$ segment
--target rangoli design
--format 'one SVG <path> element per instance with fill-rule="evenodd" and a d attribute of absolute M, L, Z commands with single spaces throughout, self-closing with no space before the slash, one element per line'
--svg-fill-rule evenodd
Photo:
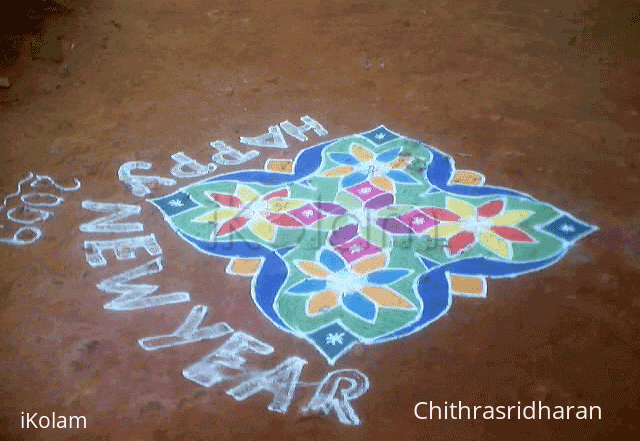
<path fill-rule="evenodd" d="M 449 311 L 452 295 L 486 297 L 486 278 L 510 277 L 544 268 L 561 259 L 574 242 L 597 229 L 556 208 L 517 191 L 484 185 L 484 176 L 473 171 L 456 171 L 453 159 L 432 147 L 401 136 L 381 126 L 371 131 L 320 144 L 301 151 L 293 161 L 269 160 L 264 169 L 228 173 L 194 183 L 164 197 L 151 200 L 179 236 L 203 253 L 231 259 L 226 272 L 252 277 L 251 296 L 262 313 L 277 327 L 307 340 L 332 364 L 356 343 L 371 344 L 386 342 L 417 332 Z"/>

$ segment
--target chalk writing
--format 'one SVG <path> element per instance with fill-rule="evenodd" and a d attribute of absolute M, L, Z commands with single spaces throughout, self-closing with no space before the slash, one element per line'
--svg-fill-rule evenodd
<path fill-rule="evenodd" d="M 10 199 L 20 196 L 21 206 L 7 209 L 5 217 L 11 222 L 22 225 L 32 225 L 47 220 L 53 216 L 52 212 L 38 208 L 36 207 L 44 207 L 51 208 L 60 206 L 65 199 L 51 193 L 34 192 L 22 194 L 22 186 L 30 181 L 30 187 L 35 188 L 43 186 L 43 184 L 63 192 L 75 191 L 81 188 L 81 182 L 74 178 L 75 185 L 71 187 L 65 187 L 60 185 L 51 177 L 44 175 L 35 175 L 30 171 L 26 177 L 20 180 L 17 184 L 17 191 L 4 197 L 0 207 L 0 211 L 6 208 Z M 0 243 L 6 243 L 12 245 L 28 245 L 33 243 L 43 236 L 40 228 L 28 226 L 30 227 L 21 227 L 14 233 L 12 237 L 0 237 Z M 0 224 L 0 228 L 4 229 L 4 225 Z"/>
<path fill-rule="evenodd" d="M 224 321 L 201 327 L 208 311 L 208 305 L 194 305 L 184 320 L 173 332 L 140 338 L 137 343 L 147 352 L 230 336 L 220 346 L 198 361 L 184 368 L 182 372 L 185 378 L 207 388 L 226 381 L 236 381 L 226 393 L 239 401 L 263 392 L 273 395 L 267 409 L 284 414 L 292 403 L 297 386 L 317 386 L 312 399 L 304 408 L 305 412 L 335 413 L 342 424 L 359 424 L 360 420 L 350 403 L 368 390 L 369 381 L 365 375 L 356 370 L 343 370 L 331 372 L 319 383 L 304 383 L 299 381 L 303 369 L 308 361 L 296 356 L 289 357 L 270 370 L 262 371 L 247 366 L 247 356 L 266 356 L 275 352 L 273 347 L 242 331 L 236 331 Z M 191 300 L 188 292 L 175 292 L 152 296 L 160 287 L 156 285 L 130 282 L 140 278 L 157 274 L 163 270 L 162 250 L 153 233 L 145 236 L 129 237 L 107 240 L 84 240 L 85 259 L 92 268 L 105 267 L 108 263 L 105 251 L 111 252 L 119 262 L 138 258 L 137 251 L 141 249 L 154 258 L 146 263 L 104 279 L 95 286 L 101 291 L 118 296 L 104 304 L 104 309 L 123 312 L 187 302 Z M 130 217 L 141 213 L 141 206 L 118 203 L 103 203 L 86 200 L 82 202 L 82 208 L 104 214 L 80 225 L 79 230 L 85 233 L 128 233 L 145 231 L 142 222 L 122 222 Z M 216 152 L 211 159 L 218 164 L 203 165 L 181 151 L 170 156 L 175 163 L 170 170 L 172 176 L 182 179 L 197 178 L 214 172 L 219 165 L 236 165 L 249 161 L 260 154 L 254 150 L 242 153 L 219 140 L 209 144 Z M 315 212 L 308 207 L 303 208 L 290 200 L 283 200 L 280 192 L 262 200 L 250 189 L 245 194 L 240 191 L 241 206 L 231 197 L 229 201 L 241 215 L 258 219 L 267 212 L 285 212 L 301 208 L 298 218 L 303 220 Z M 262 147 L 284 148 L 288 146 L 282 131 L 302 142 L 308 139 L 304 133 L 313 130 L 319 137 L 328 134 L 319 123 L 306 116 L 301 118 L 304 125 L 297 127 L 287 121 L 270 127 L 267 134 L 251 138 L 241 137 L 240 143 Z M 131 171 L 152 169 L 151 162 L 132 161 L 122 165 L 118 172 L 119 179 L 129 187 L 134 195 L 140 197 L 150 195 L 152 185 L 171 186 L 177 182 L 167 177 L 133 175 Z M 188 192 L 179 192 L 155 201 L 169 216 L 177 215 L 199 206 Z M 235 259 L 227 267 L 227 274 L 252 275 L 262 267 L 265 258 Z M 21 199 L 32 215 L 41 216 L 35 207 L 44 207 L 59 203 L 54 195 L 35 194 Z M 332 333 L 326 337 L 328 344 L 350 346 L 355 342 L 343 333 Z M 38 238 L 39 230 L 28 227 L 19 229 L 13 239 L 19 241 L 18 235 L 31 233 Z M 260 223 L 249 229 L 254 233 L 268 234 L 270 229 Z M 292 161 L 279 171 L 288 173 L 295 169 Z M 314 188 L 307 179 L 298 184 Z M 288 217 L 280 222 L 301 223 Z M 287 275 L 280 269 L 274 276 Z M 48 182 L 43 176 L 38 182 Z M 45 201 L 34 202 L 37 197 Z"/>
<path fill-rule="evenodd" d="M 48 219 L 52 216 L 51 212 L 28 206 L 23 206 L 19 208 L 12 208 L 7 211 L 6 218 L 16 223 L 27 225 L 31 225 Z M 16 212 L 23 214 L 27 213 L 34 216 L 27 219 L 14 217 Z"/>
<path fill-rule="evenodd" d="M 269 127 L 267 134 L 264 134 L 256 137 L 250 138 L 244 137 L 240 137 L 240 142 L 244 144 L 261 147 L 276 148 L 287 148 L 288 146 L 285 140 L 281 130 L 279 126 L 276 125 Z"/>
<path fill-rule="evenodd" d="M 227 391 L 227 394 L 239 401 L 241 401 L 259 392 L 266 391 L 273 394 L 273 399 L 268 406 L 269 410 L 281 413 L 286 412 L 293 398 L 296 386 L 303 368 L 307 361 L 299 357 L 294 356 L 288 358 L 273 369 L 258 374 Z"/>
<path fill-rule="evenodd" d="M 32 192 L 22 195 L 20 198 L 22 202 L 29 206 L 40 207 L 56 207 L 60 205 L 64 200 L 64 199 L 58 196 L 48 193 Z M 52 198 L 54 201 L 46 202 L 33 202 L 30 200 L 34 197 L 39 198 Z"/>
<path fill-rule="evenodd" d="M 185 179 L 203 176 L 216 170 L 217 166 L 215 164 L 211 163 L 206 166 L 199 163 L 182 152 L 178 152 L 170 156 L 177 164 L 171 168 L 170 172 L 174 177 Z M 190 169 L 190 171 L 186 171 L 185 169 Z"/>
<path fill-rule="evenodd" d="M 200 360 L 182 371 L 184 377 L 205 387 L 210 387 L 221 382 L 235 377 L 237 375 L 230 375 L 223 372 L 225 369 L 244 370 L 246 359 L 239 354 L 250 352 L 262 355 L 266 355 L 270 354 L 274 351 L 273 347 L 243 332 L 235 332 L 223 345 Z"/>
<path fill-rule="evenodd" d="M 161 272 L 163 268 L 160 257 L 132 269 L 111 277 L 100 282 L 96 287 L 102 291 L 114 294 L 120 294 L 117 298 L 105 304 L 104 308 L 109 310 L 124 311 L 154 307 L 186 302 L 190 301 L 190 295 L 186 292 L 177 292 L 150 297 L 146 297 L 159 289 L 158 285 L 140 284 L 132 284 L 126 283 L 132 280 Z"/>
<path fill-rule="evenodd" d="M 103 252 L 107 250 L 113 251 L 117 260 L 131 260 L 136 258 L 136 249 L 141 248 L 145 250 L 149 255 L 154 256 L 162 254 L 162 250 L 156 240 L 154 234 L 149 234 L 151 235 L 102 241 L 84 241 L 85 257 L 88 264 L 93 267 L 99 267 L 107 265 Z"/>
<path fill-rule="evenodd" d="M 80 231 L 92 233 L 117 233 L 140 232 L 144 230 L 143 224 L 139 222 L 116 224 L 117 222 L 134 215 L 138 215 L 141 211 L 141 207 L 136 205 L 129 205 L 117 203 L 99 203 L 86 200 L 81 203 L 83 208 L 89 210 L 106 213 L 111 213 L 106 216 L 100 217 L 90 222 L 84 223 L 79 226 Z"/>
<path fill-rule="evenodd" d="M 149 176 L 133 175 L 130 173 L 134 170 L 149 170 L 152 168 L 152 164 L 148 162 L 136 161 L 130 161 L 121 165 L 118 172 L 118 176 L 121 182 L 122 182 L 129 186 L 132 194 L 138 197 L 143 197 L 152 193 L 147 184 L 157 183 L 155 184 L 166 186 L 171 186 L 176 184 L 176 181 L 170 178 L 166 178 L 157 176 Z"/>
<path fill-rule="evenodd" d="M 363 395 L 369 389 L 369 381 L 366 375 L 357 370 L 351 369 L 344 369 L 330 372 L 322 381 L 318 386 L 312 398 L 306 407 L 302 408 L 303 412 L 322 412 L 328 416 L 332 411 L 336 413 L 339 421 L 344 424 L 352 425 L 356 425 L 360 424 L 360 420 L 349 402 Z"/>
<path fill-rule="evenodd" d="M 0 237 L 0 242 L 9 244 L 14 245 L 28 245 L 38 240 L 42 236 L 42 232 L 39 228 L 29 227 L 21 227 L 15 232 L 11 238 Z M 20 236 L 31 235 L 31 238 L 27 239 L 27 238 L 21 240 Z"/>
<path fill-rule="evenodd" d="M 300 141 L 306 141 L 309 139 L 304 133 L 312 129 L 318 136 L 324 136 L 328 134 L 328 131 L 321 125 L 316 121 L 308 116 L 303 116 L 300 120 L 304 123 L 303 126 L 298 127 L 288 121 L 280 123 L 281 128 L 288 134 L 293 137 Z"/>
<path fill-rule="evenodd" d="M 254 150 L 244 153 L 242 153 L 219 140 L 210 143 L 210 147 L 218 151 L 219 152 L 212 156 L 212 159 L 219 164 L 228 166 L 241 164 L 259 156 L 259 152 Z"/>
<path fill-rule="evenodd" d="M 185 320 L 173 333 L 169 334 L 143 338 L 138 340 L 141 347 L 148 351 L 172 347 L 199 341 L 213 339 L 232 333 L 233 329 L 227 324 L 223 322 L 212 325 L 207 327 L 199 328 L 207 313 L 208 307 L 204 305 L 195 305 Z"/>

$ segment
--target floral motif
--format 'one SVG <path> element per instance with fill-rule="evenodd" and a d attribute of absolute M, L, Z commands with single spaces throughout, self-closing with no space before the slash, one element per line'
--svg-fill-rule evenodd
<path fill-rule="evenodd" d="M 277 326 L 312 343 L 331 364 L 358 342 L 369 344 L 385 342 L 415 333 L 449 311 L 452 295 L 486 296 L 487 277 L 508 277 L 541 269 L 558 261 L 574 242 L 597 229 L 550 205 L 513 190 L 485 185 L 482 174 L 465 172 L 476 179 L 463 179 L 452 158 L 432 147 L 404 138 L 381 126 L 371 131 L 301 150 L 288 172 L 247 170 L 211 177 L 187 186 L 167 196 L 152 200 L 176 232 L 194 247 L 206 253 L 233 259 L 227 268 L 228 275 L 254 275 L 250 293 L 259 310 Z M 447 246 L 431 246 L 433 239 L 443 239 Z M 251 231 L 244 239 L 233 233 Z M 423 173 L 413 173 L 410 168 L 421 169 Z"/>
<path fill-rule="evenodd" d="M 341 187 L 353 187 L 368 179 L 382 190 L 390 192 L 394 190 L 394 183 L 411 184 L 419 184 L 416 180 L 404 171 L 413 158 L 400 155 L 402 148 L 396 148 L 384 151 L 376 155 L 369 149 L 359 144 L 352 143 L 350 147 L 350 153 L 332 153 L 328 155 L 333 161 L 343 165 L 325 171 L 322 176 L 331 177 L 342 177 Z M 367 190 L 366 186 L 359 191 Z"/>
<path fill-rule="evenodd" d="M 525 220 L 534 213 L 527 210 L 505 210 L 505 204 L 503 200 L 499 199 L 488 202 L 478 207 L 473 206 L 462 200 L 448 197 L 446 203 L 447 209 L 434 207 L 424 208 L 421 211 L 437 223 L 423 233 L 433 238 L 448 238 L 446 249 L 450 256 L 456 256 L 478 243 L 490 251 L 505 259 L 511 259 L 513 255 L 512 243 L 535 243 L 534 239 L 528 234 L 514 226 Z"/>
<path fill-rule="evenodd" d="M 312 261 L 304 260 L 294 261 L 296 265 L 308 278 L 289 288 L 288 293 L 296 295 L 309 295 L 306 305 L 306 315 L 313 316 L 322 314 L 339 306 L 351 314 L 368 322 L 375 322 L 380 307 L 390 308 L 411 309 L 416 308 L 397 292 L 388 286 L 408 275 L 412 271 L 405 269 L 385 269 L 386 258 L 382 253 L 371 256 L 355 265 L 348 266 L 340 256 L 327 249 L 323 249 L 319 256 L 319 263 Z"/>
<path fill-rule="evenodd" d="M 204 223 L 213 222 L 217 224 L 222 223 L 214 232 L 213 236 L 222 237 L 247 227 L 254 234 L 265 241 L 273 242 L 278 226 L 289 228 L 302 227 L 301 216 L 295 210 L 305 205 L 306 201 L 289 199 L 289 190 L 285 188 L 270 193 L 261 197 L 257 192 L 246 186 L 239 184 L 236 188 L 234 195 L 215 193 L 210 193 L 210 198 L 223 208 L 218 208 L 196 219 L 195 222 Z"/>

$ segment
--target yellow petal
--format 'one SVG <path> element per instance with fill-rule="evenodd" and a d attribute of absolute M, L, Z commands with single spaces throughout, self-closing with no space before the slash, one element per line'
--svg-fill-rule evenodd
<path fill-rule="evenodd" d="M 341 166 L 339 167 L 333 168 L 328 170 L 323 173 L 324 176 L 329 177 L 342 177 L 352 173 L 353 171 L 353 167 L 349 166 Z"/>
<path fill-rule="evenodd" d="M 332 308 L 336 306 L 338 302 L 338 298 L 337 294 L 332 291 L 323 291 L 313 296 L 308 300 L 306 308 L 307 314 L 316 314 L 323 311 L 323 310 Z"/>
<path fill-rule="evenodd" d="M 432 227 L 425 231 L 424 234 L 433 238 L 448 238 L 461 231 L 462 229 L 461 225 L 454 223 L 448 224 L 439 224 Z"/>
<path fill-rule="evenodd" d="M 266 241 L 271 242 L 274 240 L 275 232 L 275 226 L 269 222 L 265 220 L 259 219 L 261 220 L 253 220 L 249 222 L 248 226 L 251 231 L 257 236 Z"/>
<path fill-rule="evenodd" d="M 488 249 L 501 257 L 510 259 L 512 256 L 512 250 L 509 244 L 503 239 L 498 236 L 492 232 L 488 231 L 485 231 L 478 234 L 478 239 L 481 244 Z"/>
<path fill-rule="evenodd" d="M 232 208 L 221 208 L 208 213 L 196 219 L 195 218 L 195 222 L 204 223 L 212 222 L 217 223 L 226 221 L 235 217 L 240 213 L 240 210 Z"/>
<path fill-rule="evenodd" d="M 306 203 L 305 201 L 295 200 L 288 200 L 275 199 L 268 201 L 269 212 L 276 213 L 292 210 L 298 208 L 302 206 Z"/>
<path fill-rule="evenodd" d="M 378 269 L 384 267 L 385 263 L 385 256 L 382 254 L 378 254 L 367 258 L 352 266 L 352 270 L 356 272 L 361 274 L 365 274 Z"/>
<path fill-rule="evenodd" d="M 448 209 L 463 218 L 470 217 L 474 215 L 474 207 L 465 202 L 461 200 L 451 198 L 447 198 L 446 205 Z"/>
<path fill-rule="evenodd" d="M 534 212 L 527 210 L 523 210 L 519 211 L 510 211 L 505 213 L 501 215 L 495 216 L 490 219 L 493 224 L 499 226 L 505 226 L 518 224 L 521 221 L 531 216 Z"/>
<path fill-rule="evenodd" d="M 393 185 L 390 180 L 385 177 L 381 176 L 374 176 L 370 178 L 370 180 L 373 184 L 382 189 L 389 192 L 393 190 Z"/>
<path fill-rule="evenodd" d="M 369 286 L 362 287 L 362 293 L 367 297 L 379 305 L 385 307 L 390 307 L 412 309 L 413 305 L 403 298 L 386 288 Z"/>
<path fill-rule="evenodd" d="M 329 273 L 318 265 L 312 262 L 308 261 L 300 261 L 296 263 L 296 264 L 300 270 L 309 276 L 313 278 L 326 279 Z"/>
<path fill-rule="evenodd" d="M 351 152 L 356 158 L 362 162 L 367 162 L 373 159 L 373 155 L 371 151 L 364 147 L 360 145 L 356 144 L 351 144 Z"/>
<path fill-rule="evenodd" d="M 256 200 L 260 198 L 259 194 L 250 188 L 244 185 L 239 184 L 236 189 L 235 194 L 245 205 Z"/>

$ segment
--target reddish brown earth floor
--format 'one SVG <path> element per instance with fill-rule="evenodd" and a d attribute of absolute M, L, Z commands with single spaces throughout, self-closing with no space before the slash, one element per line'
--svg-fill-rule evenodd
<path fill-rule="evenodd" d="M 1 375 L 0 408 L 2 439 L 46 440 L 349 439 L 459 439 L 637 439 L 640 401 L 639 272 L 640 61 L 638 1 L 509 1 L 315 0 L 303 1 L 113 0 L 69 3 L 72 12 L 49 19 L 40 33 L 24 40 L 20 59 L 9 58 L 0 72 L 12 82 L 10 89 L 0 90 L 1 194 L 8 195 L 27 171 L 51 175 L 67 186 L 78 177 L 83 189 L 63 195 L 66 200 L 42 226 L 42 239 L 24 247 L 0 244 Z M 352 404 L 363 424 L 353 427 L 341 425 L 334 416 L 305 415 L 298 410 L 308 401 L 314 388 L 299 386 L 289 411 L 283 415 L 266 410 L 272 396 L 264 392 L 239 403 L 225 393 L 226 384 L 206 389 L 183 378 L 180 370 L 220 345 L 211 341 L 148 353 L 137 345 L 138 338 L 174 330 L 193 304 L 117 313 L 101 308 L 112 296 L 95 289 L 101 279 L 134 266 L 111 258 L 108 267 L 91 269 L 84 260 L 82 241 L 103 238 L 80 232 L 78 226 L 95 216 L 81 207 L 82 200 L 139 203 L 117 177 L 117 169 L 128 160 L 151 161 L 158 175 L 168 176 L 172 153 L 183 151 L 205 163 L 211 155 L 208 142 L 221 139 L 241 149 L 237 136 L 255 136 L 283 120 L 297 121 L 303 114 L 316 118 L 335 138 L 383 125 L 454 155 L 459 168 L 484 172 L 490 184 L 519 189 L 601 228 L 577 244 L 560 263 L 542 271 L 510 279 L 489 281 L 489 297 L 480 300 L 456 298 L 448 315 L 413 336 L 392 343 L 357 348 L 340 359 L 335 368 L 357 368 L 371 379 L 371 389 Z M 249 296 L 249 279 L 225 275 L 225 260 L 200 255 L 175 236 L 149 204 L 141 203 L 145 232 L 155 234 L 164 252 L 165 270 L 148 280 L 165 290 L 190 291 L 193 301 L 211 306 L 206 324 L 223 321 L 275 347 L 275 355 L 248 360 L 255 369 L 268 369 L 291 355 L 309 360 L 300 381 L 316 382 L 332 369 L 310 345 L 278 330 L 260 314 Z M 540 400 L 549 405 L 601 406 L 601 421 L 416 420 L 413 411 L 417 401 L 499 406 Z M 21 429 L 20 412 L 87 416 L 86 430 Z M 261 157 L 233 169 L 261 167 L 267 155 L 290 158 L 309 143 L 295 143 L 285 151 L 261 150 Z M 2 211 L 3 238 L 17 230 Z M 156 186 L 157 196 L 172 191 Z"/>

